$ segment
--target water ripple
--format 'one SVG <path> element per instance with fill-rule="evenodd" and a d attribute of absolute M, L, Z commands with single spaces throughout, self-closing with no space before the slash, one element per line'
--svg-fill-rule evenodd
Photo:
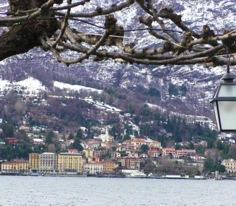
<path fill-rule="evenodd" d="M 188 180 L 164 180 L 142 179 L 130 179 L 126 178 L 122 179 L 110 178 L 99 178 L 45 177 L 28 177 L 0 176 L 0 206 L 72 206 L 159 206 L 230 206 L 234 206 L 235 196 L 233 192 L 236 188 L 236 185 L 234 181 L 212 181 L 208 180 L 204 181 Z"/>

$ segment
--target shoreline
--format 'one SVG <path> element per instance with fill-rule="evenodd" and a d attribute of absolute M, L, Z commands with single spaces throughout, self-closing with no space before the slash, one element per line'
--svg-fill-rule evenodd
<path fill-rule="evenodd" d="M 229 177 L 225 177 L 220 179 L 203 177 L 200 178 L 180 176 L 180 177 L 175 176 L 175 177 L 157 176 L 138 177 L 127 177 L 124 175 L 117 175 L 113 174 L 107 175 L 87 175 L 69 174 L 32 174 L 28 174 L 10 173 L 0 173 L 0 176 L 17 176 L 42 177 L 73 177 L 78 178 L 76 177 L 81 177 L 85 178 L 86 177 L 91 178 L 89 177 L 102 178 L 119 178 L 138 179 L 159 179 L 178 180 L 218 180 L 231 180 L 235 181 L 236 179 L 236 178 Z"/>

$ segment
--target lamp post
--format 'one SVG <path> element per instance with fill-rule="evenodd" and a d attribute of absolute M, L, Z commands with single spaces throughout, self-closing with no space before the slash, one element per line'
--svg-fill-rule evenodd
<path fill-rule="evenodd" d="M 218 130 L 222 132 L 236 132 L 236 84 L 233 80 L 236 78 L 229 71 L 229 64 L 227 67 L 227 73 L 223 75 L 222 79 L 223 81 L 217 88 L 214 95 L 213 100 L 210 102 L 213 104 Z"/>

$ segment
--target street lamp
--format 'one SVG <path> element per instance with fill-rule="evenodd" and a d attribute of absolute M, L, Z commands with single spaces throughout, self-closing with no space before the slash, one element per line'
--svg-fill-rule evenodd
<path fill-rule="evenodd" d="M 219 131 L 224 132 L 236 132 L 236 83 L 232 81 L 236 78 L 229 71 L 229 64 L 227 67 L 227 73 L 223 75 L 222 79 L 223 81 L 217 88 L 214 95 L 213 100 L 210 102 L 213 104 L 216 121 L 218 128 Z"/>

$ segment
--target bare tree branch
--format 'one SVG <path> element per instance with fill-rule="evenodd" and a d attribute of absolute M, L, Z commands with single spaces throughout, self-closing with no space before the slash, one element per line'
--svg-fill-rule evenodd
<path fill-rule="evenodd" d="M 127 0 L 127 2 L 117 5 L 113 5 L 108 9 L 106 9 L 106 10 L 99 7 L 94 11 L 91 13 L 72 13 L 71 12 L 70 17 L 78 17 L 89 18 L 103 15 L 107 15 L 123 9 L 128 7 L 134 3 L 134 0 Z M 56 12 L 56 15 L 60 16 L 64 16 L 64 13 L 58 12 Z"/>
<path fill-rule="evenodd" d="M 224 65 L 228 63 L 228 59 L 223 58 L 227 55 L 227 50 L 231 53 L 236 53 L 236 31 L 225 30 L 221 35 L 216 35 L 214 31 L 207 25 L 202 25 L 202 33 L 200 34 L 192 29 L 184 23 L 181 16 L 175 13 L 172 9 L 165 6 L 159 9 L 153 0 L 125 0 L 117 5 L 112 5 L 107 8 L 97 8 L 86 13 L 80 12 L 71 12 L 73 8 L 79 7 L 81 8 L 93 3 L 91 0 L 82 0 L 78 2 L 72 3 L 72 0 L 67 0 L 67 5 L 57 6 L 54 4 L 62 4 L 64 0 L 25 0 L 17 1 L 9 0 L 9 9 L 5 12 L 6 16 L 0 18 L 0 27 L 8 27 L 8 30 L 0 35 L 0 60 L 22 53 L 26 53 L 32 48 L 40 46 L 44 50 L 51 51 L 58 60 L 68 65 L 82 62 L 85 58 L 93 57 L 97 61 L 105 60 L 110 58 L 123 63 L 132 63 L 152 65 L 164 65 L 204 64 L 211 66 Z M 121 25 L 117 25 L 117 20 L 114 13 L 122 10 L 137 7 L 142 8 L 138 11 L 144 12 L 141 17 L 137 17 L 137 22 L 140 26 L 138 30 L 126 29 Z M 141 38 L 146 38 L 138 34 L 135 36 L 128 35 L 128 32 L 133 32 L 132 35 L 143 30 L 147 30 L 152 37 L 153 42 L 148 44 L 144 47 L 135 43 L 124 43 L 124 38 L 137 38 L 137 41 L 132 39 L 132 42 L 137 42 Z M 106 16 L 103 26 L 94 23 L 98 16 Z M 78 53 L 75 58 L 64 57 L 68 50 Z M 81 24 L 87 24 L 86 28 L 91 27 L 89 35 Z M 236 65 L 236 61 L 231 59 L 231 65 Z M 94 26 L 98 27 L 100 32 L 95 32 Z M 79 18 L 88 18 L 87 22 Z"/>
<path fill-rule="evenodd" d="M 68 21 L 71 10 L 70 6 L 69 8 L 68 6 L 67 12 L 63 21 L 62 26 L 61 32 L 60 34 L 52 46 L 55 47 L 63 36 L 66 28 L 68 25 Z M 68 5 L 70 5 L 72 1 L 73 0 L 68 0 Z"/>

